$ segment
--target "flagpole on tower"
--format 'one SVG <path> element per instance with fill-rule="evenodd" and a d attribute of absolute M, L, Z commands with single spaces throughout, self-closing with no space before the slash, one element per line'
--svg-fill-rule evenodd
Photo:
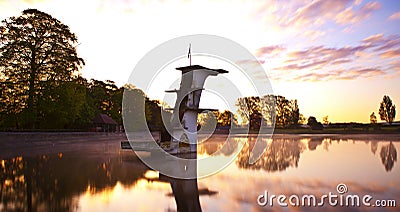
<path fill-rule="evenodd" d="M 190 64 L 190 67 L 192 63 L 191 62 L 191 42 L 189 45 L 188 56 Z"/>

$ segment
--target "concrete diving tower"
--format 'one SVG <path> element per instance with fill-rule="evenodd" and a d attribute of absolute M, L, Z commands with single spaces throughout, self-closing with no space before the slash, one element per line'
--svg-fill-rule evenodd
<path fill-rule="evenodd" d="M 169 90 L 165 92 L 176 92 L 177 97 L 174 108 L 170 109 L 174 111 L 171 120 L 170 130 L 171 136 L 170 153 L 179 153 L 179 141 L 188 142 L 190 145 L 190 152 L 197 152 L 197 117 L 200 112 L 207 110 L 215 110 L 213 109 L 203 109 L 199 108 L 200 99 L 204 84 L 208 76 L 216 76 L 219 74 L 228 73 L 228 71 L 221 69 L 212 69 L 197 65 L 190 65 L 192 66 L 179 67 L 175 69 L 182 71 L 182 76 L 179 90 Z"/>

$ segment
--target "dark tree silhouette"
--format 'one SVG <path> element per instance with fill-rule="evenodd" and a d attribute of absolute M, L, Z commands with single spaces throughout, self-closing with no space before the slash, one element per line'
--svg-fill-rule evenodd
<path fill-rule="evenodd" d="M 370 123 L 372 124 L 376 124 L 377 122 L 377 118 L 374 112 L 372 112 L 372 114 L 370 116 Z"/>
<path fill-rule="evenodd" d="M 380 115 L 380 119 L 385 121 L 390 124 L 392 123 L 395 117 L 396 113 L 396 108 L 389 96 L 385 95 L 383 98 L 382 102 L 380 103 L 379 114 Z"/>
<path fill-rule="evenodd" d="M 317 130 L 322 130 L 323 128 L 323 126 L 320 121 L 319 123 L 316 118 L 312 116 L 311 115 L 308 119 L 307 125 L 308 125 L 312 128 L 310 129 Z"/>
<path fill-rule="evenodd" d="M 289 100 L 282 96 L 266 95 L 262 97 L 249 97 L 239 98 L 236 104 L 238 107 L 238 112 L 242 119 L 247 121 L 250 125 L 250 129 L 260 129 L 261 121 L 263 120 L 272 126 L 286 127 L 297 126 L 300 121 L 300 114 L 298 105 L 296 100 Z"/>
<path fill-rule="evenodd" d="M 111 117 L 115 120 L 120 124 L 122 124 L 121 114 L 122 112 L 122 104 L 123 88 L 119 88 L 115 84 L 115 82 L 110 80 L 102 81 L 92 79 L 87 83 L 89 105 L 94 109 L 96 114 L 101 113 L 106 114 Z"/>
<path fill-rule="evenodd" d="M 24 109 L 27 127 L 35 128 L 35 124 L 38 116 L 38 104 L 44 92 L 57 86 L 59 82 L 72 80 L 84 63 L 83 59 L 78 56 L 76 51 L 77 39 L 76 35 L 70 31 L 69 27 L 65 25 L 50 15 L 35 9 L 28 9 L 23 11 L 21 16 L 17 17 L 11 17 L 2 21 L 0 28 L 0 69 L 3 80 L 2 87 L 6 87 L 7 91 L 0 101 L 8 103 L 12 108 L 12 112 L 20 112 Z"/>

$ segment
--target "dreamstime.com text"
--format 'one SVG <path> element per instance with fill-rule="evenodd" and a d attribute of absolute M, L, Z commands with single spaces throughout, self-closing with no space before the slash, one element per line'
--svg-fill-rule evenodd
<path fill-rule="evenodd" d="M 341 183 L 336 186 L 337 193 L 330 192 L 319 197 L 317 197 L 314 195 L 307 194 L 303 195 L 298 195 L 294 194 L 289 196 L 285 195 L 278 195 L 270 194 L 265 189 L 264 194 L 260 194 L 257 198 L 257 204 L 261 206 L 273 206 L 277 204 L 282 207 L 288 207 L 289 205 L 295 207 L 321 207 L 326 204 L 333 207 L 337 206 L 356 207 L 364 206 L 369 207 L 396 207 L 396 200 L 391 199 L 387 199 L 375 200 L 372 195 L 368 195 L 346 194 L 348 190 L 347 185 Z"/>

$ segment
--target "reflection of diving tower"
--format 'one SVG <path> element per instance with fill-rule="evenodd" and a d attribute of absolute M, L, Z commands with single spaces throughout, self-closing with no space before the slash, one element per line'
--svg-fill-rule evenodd
<path fill-rule="evenodd" d="M 171 120 L 170 130 L 171 136 L 171 153 L 177 153 L 178 151 L 180 141 L 187 141 L 190 145 L 190 152 L 196 152 L 197 148 L 197 114 L 206 110 L 213 110 L 211 109 L 200 109 L 199 106 L 201 95 L 205 81 L 208 76 L 215 76 L 221 73 L 228 73 L 228 71 L 221 69 L 211 69 L 198 65 L 190 65 L 192 66 L 180 67 L 175 69 L 182 71 L 182 76 L 179 90 L 170 90 L 165 92 L 177 92 L 177 97 Z"/>

